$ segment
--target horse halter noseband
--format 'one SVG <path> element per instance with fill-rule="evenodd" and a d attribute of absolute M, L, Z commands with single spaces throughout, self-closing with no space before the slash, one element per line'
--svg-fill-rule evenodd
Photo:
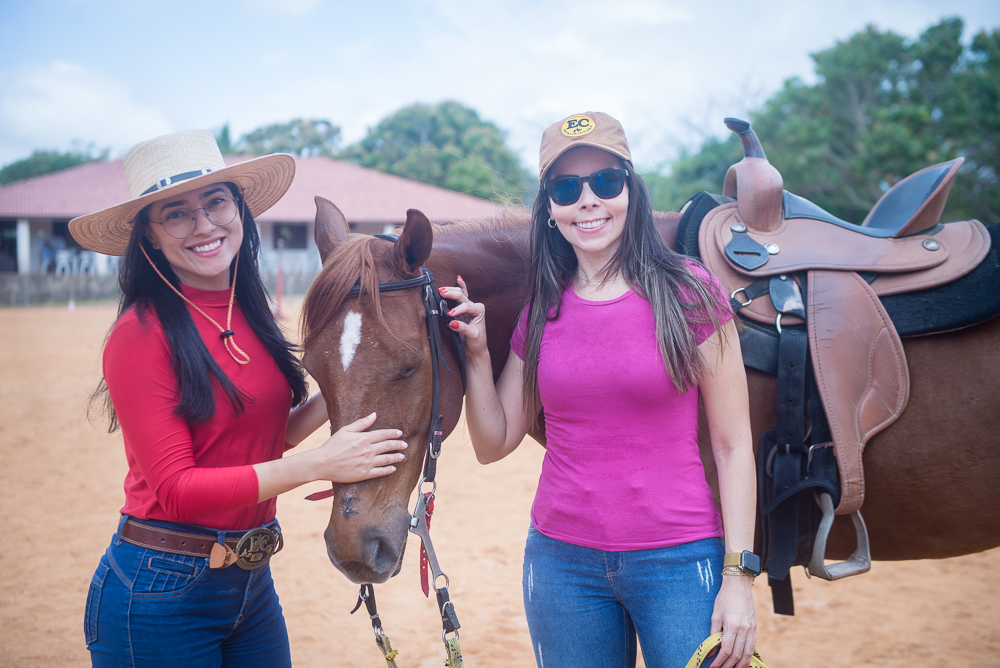
<path fill-rule="evenodd" d="M 417 484 L 417 504 L 410 521 L 409 530 L 420 537 L 423 551 L 421 562 L 429 564 L 443 627 L 442 636 L 448 657 L 447 666 L 459 668 L 463 665 L 458 632 L 460 625 L 448 592 L 449 578 L 439 567 L 429 534 L 429 523 L 436 487 L 436 463 L 440 454 L 443 434 L 443 417 L 440 413 L 440 375 L 439 366 L 443 365 L 447 372 L 452 373 L 444 356 L 440 330 L 441 321 L 450 322 L 453 318 L 447 315 L 447 307 L 437 290 L 432 274 L 426 266 L 422 266 L 418 277 L 378 284 L 378 292 L 388 292 L 416 288 L 421 290 L 430 349 L 432 373 L 432 394 L 430 424 L 422 480 Z M 382 627 L 375 603 L 373 584 L 362 584 L 358 600 L 352 614 L 364 603 L 371 618 L 377 645 L 385 657 L 389 668 L 395 668 L 396 650 L 392 650 L 389 640 Z M 467 385 L 465 362 L 466 358 L 460 335 L 452 330 L 463 386 L 463 395 Z M 361 285 L 350 288 L 348 296 L 359 296 L 364 291 Z M 374 236 L 394 243 L 399 239 L 395 235 L 379 234 Z M 423 492 L 423 485 L 430 483 L 430 492 Z M 440 588 L 436 585 L 442 576 L 445 582 Z"/>

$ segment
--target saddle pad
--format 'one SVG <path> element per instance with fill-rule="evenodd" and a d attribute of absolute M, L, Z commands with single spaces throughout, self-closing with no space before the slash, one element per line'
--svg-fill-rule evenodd
<path fill-rule="evenodd" d="M 862 454 L 868 439 L 893 423 L 906 407 L 909 391 L 909 375 L 902 343 L 881 303 L 870 286 L 854 272 L 816 270 L 808 273 L 807 309 L 809 345 L 817 385 L 828 421 L 841 481 L 842 496 L 836 514 L 848 514 L 860 509 L 864 499 L 864 482 Z"/>

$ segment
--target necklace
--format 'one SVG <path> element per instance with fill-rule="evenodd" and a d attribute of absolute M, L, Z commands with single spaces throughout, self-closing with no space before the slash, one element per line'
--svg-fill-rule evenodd
<path fill-rule="evenodd" d="M 227 351 L 234 361 L 241 365 L 249 364 L 250 360 L 249 355 L 239 348 L 234 339 L 235 333 L 231 328 L 231 321 L 233 305 L 235 294 L 235 286 L 238 267 L 239 253 L 237 253 L 234 269 L 230 294 L 225 328 L 180 292 L 160 271 L 149 257 L 144 247 L 140 244 L 140 248 L 154 270 L 167 285 L 184 301 L 212 323 L 220 332 L 220 336 Z M 243 359 L 238 358 L 232 349 L 237 351 Z"/>

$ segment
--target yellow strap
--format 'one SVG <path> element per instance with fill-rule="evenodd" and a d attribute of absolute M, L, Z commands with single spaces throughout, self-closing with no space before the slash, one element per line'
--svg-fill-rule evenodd
<path fill-rule="evenodd" d="M 463 658 L 458 636 L 449 639 L 445 639 L 447 658 L 445 664 L 446 668 L 464 668 Z"/>
<path fill-rule="evenodd" d="M 719 632 L 708 637 L 695 651 L 691 658 L 686 665 L 686 668 L 701 668 L 702 663 L 707 657 L 712 650 L 721 644 L 722 632 Z M 755 648 L 749 664 L 751 668 L 768 668 Z"/>
<path fill-rule="evenodd" d="M 387 635 L 380 629 L 376 632 L 376 644 L 385 657 L 387 664 L 387 668 L 397 668 L 397 665 L 394 660 L 398 654 L 398 650 L 393 649 Z"/>

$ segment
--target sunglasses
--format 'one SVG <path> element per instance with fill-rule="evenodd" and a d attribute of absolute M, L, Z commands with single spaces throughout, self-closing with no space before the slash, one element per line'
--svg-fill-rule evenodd
<path fill-rule="evenodd" d="M 593 193 L 601 199 L 610 199 L 616 197 L 622 193 L 629 173 L 626 169 L 616 168 L 610 168 L 595 172 L 588 176 L 558 176 L 548 181 L 549 195 L 554 203 L 561 206 L 570 205 L 578 201 L 582 193 L 584 182 L 588 182 Z"/>

